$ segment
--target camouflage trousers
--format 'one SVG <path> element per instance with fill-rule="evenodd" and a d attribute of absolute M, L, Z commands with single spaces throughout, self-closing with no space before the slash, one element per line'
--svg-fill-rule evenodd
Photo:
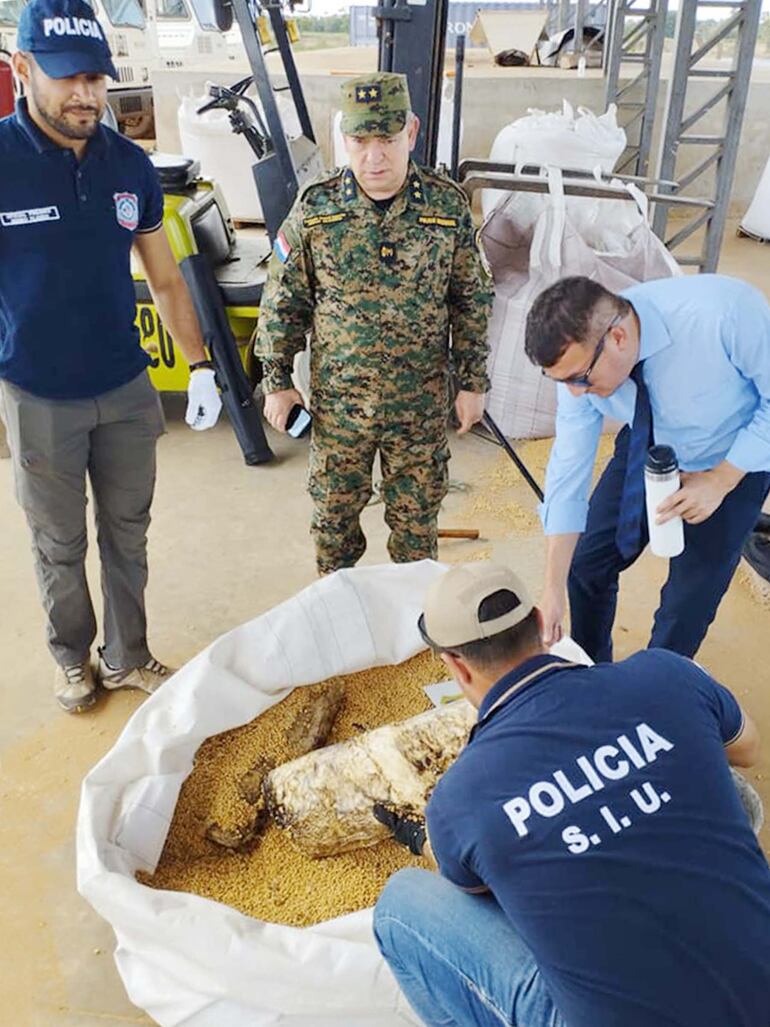
<path fill-rule="evenodd" d="M 360 515 L 373 493 L 372 472 L 375 455 L 379 453 L 382 478 L 381 495 L 389 528 L 388 551 L 393 562 L 406 562 L 437 557 L 437 516 L 448 485 L 447 405 L 444 396 L 430 397 L 430 390 L 409 402 L 401 396 L 397 403 L 340 399 L 336 403 L 325 397 L 323 405 L 313 405 L 313 433 L 311 443 L 309 489 L 314 505 L 311 526 L 319 574 L 355 565 L 366 550 L 366 539 L 360 526 Z"/>

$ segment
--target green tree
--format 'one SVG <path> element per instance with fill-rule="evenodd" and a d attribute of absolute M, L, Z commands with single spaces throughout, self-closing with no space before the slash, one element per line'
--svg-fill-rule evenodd
<path fill-rule="evenodd" d="M 319 32 L 342 33 L 347 32 L 349 28 L 349 15 L 344 13 L 343 14 L 327 15 L 323 16 L 315 15 L 298 15 L 298 23 L 301 32 Z"/>

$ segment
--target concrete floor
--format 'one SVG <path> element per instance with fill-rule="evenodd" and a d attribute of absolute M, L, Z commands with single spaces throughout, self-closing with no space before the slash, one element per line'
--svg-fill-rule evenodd
<path fill-rule="evenodd" d="M 0 1027 L 96 1027 L 107 1024 L 149 1024 L 153 1022 L 129 1002 L 110 956 L 115 942 L 110 928 L 77 896 L 74 884 L 74 826 L 81 778 L 112 744 L 143 696 L 118 692 L 103 698 L 91 713 L 70 718 L 56 709 L 51 693 L 52 666 L 43 642 L 43 618 L 38 602 L 25 523 L 13 499 L 10 462 L 0 460 L 0 563 L 3 583 L 0 640 L 6 684 L 0 695 L 0 878 L 1 884 Z M 310 506 L 303 487 L 307 445 L 270 434 L 278 460 L 268 467 L 246 468 L 227 422 L 198 435 L 184 427 L 180 400 L 167 403 L 168 433 L 160 442 L 158 484 L 150 540 L 151 575 L 148 596 L 151 646 L 158 658 L 178 666 L 223 632 L 269 608 L 315 579 L 312 549 L 307 530 Z M 537 530 L 518 536 L 495 510 L 497 495 L 483 491 L 496 470 L 507 467 L 499 450 L 472 436 L 453 443 L 452 478 L 469 486 L 470 492 L 451 492 L 441 518 L 442 525 L 480 527 L 480 542 L 443 542 L 442 557 L 452 560 L 489 555 L 511 562 L 537 586 L 542 570 L 543 544 Z M 705 666 L 735 691 L 770 743 L 770 705 L 765 638 L 769 616 L 740 581 L 735 581 L 699 657 Z M 616 635 L 619 657 L 645 644 L 665 565 L 647 554 L 624 579 Z M 770 291 L 770 249 L 729 233 L 721 270 L 741 276 Z M 386 560 L 382 506 L 373 506 L 364 516 L 370 543 L 366 563 Z M 770 808 L 770 754 L 749 774 Z M 516 485 L 511 498 L 525 508 L 535 507 L 526 486 Z M 98 567 L 92 551 L 88 568 L 98 594 Z M 762 839 L 770 852 L 770 833 Z"/>

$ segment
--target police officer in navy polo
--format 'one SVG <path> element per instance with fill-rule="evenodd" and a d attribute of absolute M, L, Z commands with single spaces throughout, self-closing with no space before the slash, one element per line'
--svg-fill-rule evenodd
<path fill-rule="evenodd" d="M 27 95 L 0 125 L 0 404 L 13 464 L 16 493 L 31 528 L 37 575 L 47 622 L 47 642 L 56 663 L 55 697 L 63 710 L 77 713 L 94 704 L 97 677 L 105 688 L 134 687 L 152 693 L 172 671 L 152 657 L 147 645 L 144 595 L 147 577 L 146 538 L 155 478 L 155 447 L 165 428 L 160 403 L 146 373 L 149 360 L 139 343 L 130 260 L 132 249 L 144 267 L 157 308 L 192 369 L 186 422 L 198 430 L 213 426 L 222 408 L 194 309 L 162 228 L 163 200 L 156 173 L 141 149 L 101 124 L 107 96 L 106 76 L 118 78 L 102 28 L 85 0 L 31 0 L 20 16 L 13 68 Z M 95 675 L 90 658 L 97 627 L 85 574 L 86 532 L 86 478 L 90 479 L 94 502 L 104 602 L 104 638 Z"/>
<path fill-rule="evenodd" d="M 487 561 L 454 566 L 428 587 L 418 628 L 479 715 L 467 745 L 436 784 L 422 824 L 412 811 L 377 804 L 372 811 L 412 853 L 434 858 L 439 874 L 412 867 L 391 876 L 374 909 L 374 930 L 378 944 L 421 1023 L 431 1027 L 764 1027 L 770 1024 L 770 870 L 755 833 L 761 823 L 761 802 L 747 781 L 730 770 L 755 764 L 760 751 L 758 731 L 730 692 L 689 659 L 666 649 L 647 649 L 619 662 L 584 666 L 551 654 L 543 643 L 545 621 L 523 582 L 508 568 Z"/>

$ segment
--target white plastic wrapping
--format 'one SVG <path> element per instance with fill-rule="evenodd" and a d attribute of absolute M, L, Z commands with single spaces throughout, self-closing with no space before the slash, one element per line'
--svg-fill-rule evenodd
<path fill-rule="evenodd" d="M 284 603 L 218 639 L 182 669 L 135 713 L 110 752 L 93 768 L 83 783 L 77 830 L 77 875 L 79 891 L 112 926 L 117 938 L 116 962 L 130 998 L 164 1027 L 396 1027 L 417 1023 L 374 944 L 369 909 L 303 929 L 261 922 L 225 905 L 190 894 L 150 889 L 134 880 L 136 869 L 154 870 L 161 853 L 179 793 L 201 741 L 213 734 L 244 724 L 284 697 L 292 689 L 335 675 L 404 661 L 424 647 L 415 628 L 426 587 L 445 569 L 439 563 L 425 562 L 361 568 L 323 578 Z M 568 640 L 554 649 L 562 655 L 588 662 L 577 646 Z"/>

